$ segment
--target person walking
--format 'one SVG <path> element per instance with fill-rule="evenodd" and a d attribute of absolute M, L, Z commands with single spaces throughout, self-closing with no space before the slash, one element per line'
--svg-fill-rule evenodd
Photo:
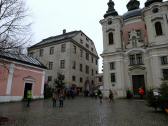
<path fill-rule="evenodd" d="M 56 91 L 53 91 L 52 98 L 53 103 L 53 107 L 57 107 L 56 106 L 57 95 Z"/>
<path fill-rule="evenodd" d="M 98 95 L 100 102 L 101 103 L 102 103 L 103 95 L 100 89 L 98 91 Z"/>
<path fill-rule="evenodd" d="M 115 101 L 114 100 L 114 96 L 112 90 L 109 90 L 109 102 Z"/>
<path fill-rule="evenodd" d="M 141 87 L 139 89 L 139 94 L 141 99 L 143 99 L 143 97 L 145 93 L 144 89 Z"/>
<path fill-rule="evenodd" d="M 33 91 L 29 90 L 27 92 L 27 107 L 30 107 L 30 103 L 32 98 L 32 92 Z"/>
<path fill-rule="evenodd" d="M 59 94 L 59 107 L 62 108 L 63 107 L 64 97 L 64 93 L 62 89 Z"/>

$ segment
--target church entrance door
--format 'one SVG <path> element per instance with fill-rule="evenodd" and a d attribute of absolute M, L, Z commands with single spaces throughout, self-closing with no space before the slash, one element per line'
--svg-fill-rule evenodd
<path fill-rule="evenodd" d="M 138 93 L 139 89 L 139 88 L 143 88 L 145 92 L 145 86 L 144 75 L 132 75 L 133 91 L 135 96 L 140 94 Z"/>

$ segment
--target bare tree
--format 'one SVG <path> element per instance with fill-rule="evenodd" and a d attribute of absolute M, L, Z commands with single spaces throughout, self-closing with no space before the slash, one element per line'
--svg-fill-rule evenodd
<path fill-rule="evenodd" d="M 24 0 L 0 0 L 0 51 L 2 51 L 14 49 L 19 48 L 22 46 L 26 43 L 27 43 L 30 38 L 29 27 L 30 29 L 30 23 L 26 20 L 27 16 L 26 14 L 27 10 L 25 7 L 25 5 Z"/>

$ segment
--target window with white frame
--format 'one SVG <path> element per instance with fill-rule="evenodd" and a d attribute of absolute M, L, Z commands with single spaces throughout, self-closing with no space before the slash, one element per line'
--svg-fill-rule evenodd
<path fill-rule="evenodd" d="M 163 77 L 164 80 L 168 80 L 168 69 L 162 69 Z"/>
<path fill-rule="evenodd" d="M 110 67 L 110 70 L 114 70 L 115 68 L 115 62 L 111 62 L 109 63 Z"/>
<path fill-rule="evenodd" d="M 65 68 L 65 60 L 60 60 L 60 68 L 63 69 Z"/>
<path fill-rule="evenodd" d="M 49 65 L 48 70 L 52 70 L 53 68 L 53 62 L 49 62 Z"/>
<path fill-rule="evenodd" d="M 73 63 L 72 69 L 76 69 L 76 62 L 74 60 Z"/>
<path fill-rule="evenodd" d="M 115 73 L 112 73 L 110 74 L 111 78 L 111 82 L 116 82 L 116 78 Z"/>
<path fill-rule="evenodd" d="M 161 61 L 162 66 L 163 65 L 168 64 L 168 56 L 162 56 L 160 57 Z"/>
<path fill-rule="evenodd" d="M 50 47 L 50 53 L 49 51 L 50 55 L 54 54 L 54 47 Z"/>
<path fill-rule="evenodd" d="M 61 45 L 61 52 L 65 52 L 66 50 L 66 44 L 65 43 Z"/>
<path fill-rule="evenodd" d="M 39 52 L 39 56 L 42 57 L 43 55 L 43 49 L 40 49 Z"/>
<path fill-rule="evenodd" d="M 134 55 L 129 55 L 130 65 L 142 65 L 143 64 L 142 55 L 143 54 L 132 54 Z"/>

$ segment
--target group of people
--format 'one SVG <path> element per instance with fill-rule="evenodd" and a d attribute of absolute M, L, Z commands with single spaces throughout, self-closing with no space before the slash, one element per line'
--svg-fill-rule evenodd
<path fill-rule="evenodd" d="M 64 104 L 65 95 L 68 97 L 72 97 L 72 98 L 74 97 L 74 93 L 73 90 L 69 90 L 65 91 L 64 89 L 57 89 L 59 90 L 54 90 L 52 95 L 53 107 L 57 107 L 56 106 L 57 101 L 59 101 L 59 107 L 62 108 Z M 95 99 L 96 98 L 98 97 L 100 101 L 100 103 L 102 103 L 103 95 L 103 94 L 99 88 L 98 90 L 94 92 Z M 31 106 L 30 105 L 30 102 L 32 98 L 32 94 L 31 90 L 28 90 L 27 93 L 27 107 Z M 114 95 L 112 90 L 109 90 L 109 102 L 115 101 L 114 100 Z M 143 97 L 145 93 L 144 89 L 143 88 L 139 88 L 139 91 L 138 92 L 140 96 L 140 98 L 144 98 Z"/>
<path fill-rule="evenodd" d="M 64 101 L 64 90 L 62 89 L 57 89 L 59 90 L 54 90 L 52 95 L 53 107 L 57 107 L 56 106 L 57 101 L 59 101 L 59 107 L 62 108 L 64 104 L 63 105 Z"/>
<path fill-rule="evenodd" d="M 95 98 L 97 98 L 98 97 L 100 101 L 100 103 L 102 103 L 103 95 L 103 94 L 100 89 L 98 90 L 93 94 L 95 94 Z M 114 100 L 114 96 L 112 90 L 109 90 L 109 102 L 115 101 Z"/>

